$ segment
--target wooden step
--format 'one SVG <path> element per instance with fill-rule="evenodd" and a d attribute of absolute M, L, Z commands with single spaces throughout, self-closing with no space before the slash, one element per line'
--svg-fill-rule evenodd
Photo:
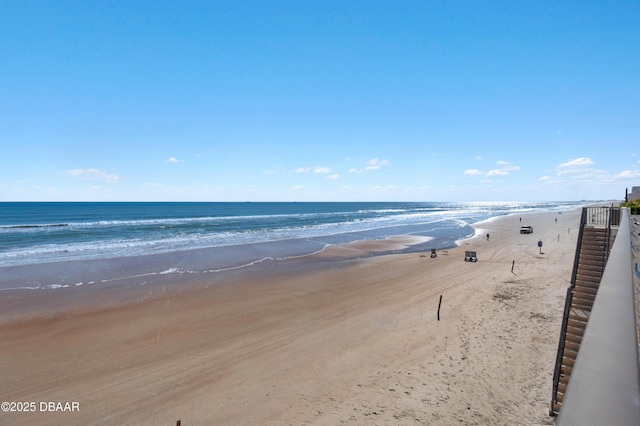
<path fill-rule="evenodd" d="M 584 246 L 586 242 L 587 245 L 594 244 L 598 244 L 605 245 L 607 241 L 606 236 L 605 234 L 591 234 L 589 235 L 583 235 L 582 239 L 582 243 Z"/>
<path fill-rule="evenodd" d="M 576 278 L 579 277 L 593 279 L 597 279 L 599 282 L 602 278 L 602 266 L 592 267 L 594 266 L 580 266 L 576 274 Z"/>
<path fill-rule="evenodd" d="M 606 234 L 607 236 L 606 230 L 596 230 L 595 232 L 591 231 L 588 231 L 589 228 L 585 228 L 586 232 L 584 232 L 582 237 L 584 242 L 584 240 L 595 239 L 606 239 Z"/>
<path fill-rule="evenodd" d="M 598 268 L 597 270 L 580 268 L 576 274 L 576 280 L 579 278 L 586 281 L 591 282 L 595 280 L 598 284 L 601 280 L 602 276 L 602 269 Z"/>
<path fill-rule="evenodd" d="M 606 233 L 603 234 L 599 233 L 585 233 L 587 234 L 583 234 L 582 239 L 583 243 L 585 241 L 589 242 L 594 241 L 606 241 Z"/>
<path fill-rule="evenodd" d="M 579 257 L 579 264 L 588 264 L 586 263 L 593 264 L 602 265 L 604 262 L 604 254 L 601 250 L 597 252 L 588 252 L 582 253 Z"/>
<path fill-rule="evenodd" d="M 569 313 L 569 318 L 567 318 L 571 321 L 578 321 L 583 323 L 586 324 L 591 314 L 583 312 L 579 310 L 571 309 Z"/>
<path fill-rule="evenodd" d="M 562 366 L 561 369 L 562 373 L 567 376 L 570 377 L 573 370 L 573 366 L 569 367 L 570 366 Z"/>
<path fill-rule="evenodd" d="M 584 228 L 583 229 L 583 236 L 587 236 L 604 235 L 606 236 L 607 233 L 606 228 L 586 227 Z"/>
<path fill-rule="evenodd" d="M 601 275 L 606 265 L 601 261 L 585 260 L 583 259 L 578 262 L 578 266 L 576 271 L 576 275 L 582 272 L 584 274 L 594 274 Z"/>
<path fill-rule="evenodd" d="M 578 257 L 579 263 L 585 261 L 590 261 L 603 263 L 605 258 L 604 250 L 601 249 L 597 250 L 590 249 L 588 250 L 581 250 Z"/>
<path fill-rule="evenodd" d="M 588 304 L 592 306 L 595 300 L 596 296 L 594 293 L 582 292 L 575 291 L 573 296 L 572 299 L 572 305 L 574 301 L 575 301 L 580 304 Z"/>
<path fill-rule="evenodd" d="M 567 327 L 566 332 L 580 338 L 582 338 L 584 334 L 584 330 L 586 329 L 586 323 L 576 323 L 572 324 L 567 324 Z"/>
<path fill-rule="evenodd" d="M 565 340 L 565 345 L 564 349 L 565 353 L 568 351 L 576 354 L 576 356 L 580 348 L 580 344 L 579 344 Z"/>
<path fill-rule="evenodd" d="M 591 286 L 580 285 L 576 285 L 573 290 L 573 294 L 574 296 L 579 295 L 595 297 L 596 296 L 598 292 L 599 286 L 595 287 Z"/>
<path fill-rule="evenodd" d="M 575 358 L 571 358 L 563 355 L 562 360 L 562 365 L 565 366 L 572 368 L 574 367 L 575 362 Z"/>
<path fill-rule="evenodd" d="M 601 279 L 601 277 L 589 276 L 581 275 L 577 275 L 576 277 L 575 286 L 578 287 L 578 286 L 583 287 L 587 287 L 595 289 L 598 289 Z"/>
<path fill-rule="evenodd" d="M 580 250 L 586 249 L 586 248 L 599 246 L 600 247 L 605 247 L 606 245 L 606 239 L 604 238 L 584 238 L 583 236 L 583 239 L 581 243 Z"/>
<path fill-rule="evenodd" d="M 593 287 L 591 288 L 597 289 L 599 286 L 602 278 L 602 274 L 593 274 L 577 273 L 575 279 L 575 287 L 586 286 Z"/>
<path fill-rule="evenodd" d="M 595 300 L 597 293 L 594 289 L 586 287 L 575 287 L 574 290 L 572 298 L 573 299 L 577 298 L 583 300 L 587 300 L 592 302 Z"/>
<path fill-rule="evenodd" d="M 587 316 L 587 320 L 581 316 L 579 318 L 578 316 L 571 314 L 570 315 L 567 322 L 567 327 L 570 327 L 575 330 L 571 331 L 573 332 L 585 329 L 588 321 L 588 315 L 590 315 L 590 312 L 582 310 L 580 310 L 581 314 Z"/>
<path fill-rule="evenodd" d="M 580 247 L 580 252 L 593 251 L 599 250 L 602 252 L 606 247 L 606 240 L 583 240 Z"/>
<path fill-rule="evenodd" d="M 563 366 L 566 366 L 572 369 L 573 368 L 578 355 L 578 352 L 570 350 L 565 349 L 564 353 L 563 354 L 563 363 L 562 361 Z"/>
<path fill-rule="evenodd" d="M 586 236 L 590 236 L 588 237 L 595 236 L 606 236 L 607 234 L 606 228 L 601 228 L 585 227 L 583 230 L 583 237 Z"/>
<path fill-rule="evenodd" d="M 565 382 L 563 379 L 565 378 L 561 378 L 561 380 L 558 384 L 558 392 L 562 393 L 564 395 L 568 386 L 568 377 Z"/>
<path fill-rule="evenodd" d="M 573 294 L 573 298 L 571 300 L 571 305 L 575 303 L 581 305 L 586 305 L 593 306 L 593 303 L 596 299 L 596 295 L 591 293 L 579 293 L 577 292 Z"/>
<path fill-rule="evenodd" d="M 578 299 L 574 299 L 572 302 L 572 307 L 578 309 L 579 309 L 590 312 L 592 310 L 593 304 L 592 302 L 582 302 Z"/>
<path fill-rule="evenodd" d="M 601 252 L 605 250 L 607 245 L 606 240 L 602 239 L 603 240 L 598 240 L 592 239 L 594 240 L 583 240 L 579 250 L 580 252 L 600 250 Z"/>
<path fill-rule="evenodd" d="M 585 321 L 579 321 L 575 319 L 569 319 L 568 323 L 567 324 L 567 333 L 570 333 L 577 336 L 582 337 L 584 333 L 585 328 L 586 330 L 587 322 Z"/>
<path fill-rule="evenodd" d="M 572 300 L 571 308 L 575 309 L 579 309 L 584 311 L 587 312 L 591 312 L 594 302 L 592 299 L 583 299 L 578 297 L 574 297 Z"/>
<path fill-rule="evenodd" d="M 582 339 L 584 335 L 584 328 L 580 329 L 575 328 L 571 328 L 567 327 L 567 334 L 571 334 L 572 335 L 576 338 Z"/>
<path fill-rule="evenodd" d="M 603 267 L 604 266 L 602 261 L 586 260 L 581 260 L 578 264 L 579 271 L 584 272 L 589 271 L 593 271 L 598 273 L 602 273 Z"/>
<path fill-rule="evenodd" d="M 582 340 L 582 336 L 578 336 L 571 334 L 566 334 L 565 339 L 565 341 L 572 342 L 578 344 L 580 344 Z"/>
<path fill-rule="evenodd" d="M 581 252 L 578 259 L 578 265 L 588 263 L 598 265 L 603 265 L 605 259 L 604 252 L 600 250 L 596 251 L 589 251 Z"/>
<path fill-rule="evenodd" d="M 602 277 L 602 273 L 596 273 L 592 271 L 582 271 L 578 270 L 576 274 L 576 284 L 580 284 L 581 281 L 587 284 L 599 284 Z"/>
<path fill-rule="evenodd" d="M 603 261 L 605 257 L 604 255 L 606 254 L 604 248 L 599 248 L 592 247 L 588 248 L 581 248 L 578 258 L 581 260 L 586 259 L 596 261 Z"/>

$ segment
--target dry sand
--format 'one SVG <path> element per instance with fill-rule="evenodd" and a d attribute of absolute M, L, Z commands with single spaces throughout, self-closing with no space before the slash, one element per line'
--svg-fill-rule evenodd
<path fill-rule="evenodd" d="M 368 252 L 385 243 L 370 243 L 325 251 L 326 269 L 303 274 L 282 273 L 255 280 L 149 294 L 134 303 L 105 305 L 103 298 L 80 309 L 74 304 L 64 307 L 64 289 L 47 292 L 47 300 L 57 313 L 23 318 L 5 315 L 0 323 L 0 401 L 36 402 L 36 413 L 0 412 L 0 425 L 126 424 L 173 425 L 180 419 L 182 425 L 325 425 L 354 424 L 515 425 L 554 424 L 548 415 L 552 377 L 566 288 L 569 284 L 580 215 L 576 212 L 531 214 L 503 217 L 477 225 L 479 235 L 431 259 L 429 253 L 380 256 L 345 262 L 328 260 L 346 250 Z M 41 412 L 41 402 L 78 402 L 79 412 Z M 478 263 L 464 262 L 464 250 L 476 250 Z M 519 226 L 526 223 L 534 226 L 534 234 L 520 235 Z M 1 303 L 19 306 L 23 299 L 10 300 L 5 296 Z M 436 315 L 441 294 L 442 302 L 439 322 Z M 541 255 L 537 243 L 540 238 L 544 243 Z"/>

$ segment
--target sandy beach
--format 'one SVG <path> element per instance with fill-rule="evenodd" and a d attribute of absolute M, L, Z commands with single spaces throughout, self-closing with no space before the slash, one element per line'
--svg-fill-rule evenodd
<path fill-rule="evenodd" d="M 331 248 L 315 256 L 324 267 L 305 272 L 277 271 L 260 276 L 242 275 L 222 283 L 181 288 L 133 289 L 123 295 L 107 289 L 63 289 L 47 291 L 3 292 L 0 309 L 0 401 L 20 403 L 31 412 L 0 412 L 0 425 L 136 424 L 171 425 L 261 425 L 414 424 L 515 425 L 554 424 L 548 414 L 552 378 L 566 288 L 570 280 L 578 232 L 579 210 L 500 217 L 477 225 L 477 236 L 431 258 L 429 252 L 366 257 L 358 260 L 340 261 L 345 252 L 365 254 L 412 242 L 402 238 L 389 242 L 371 242 Z M 464 262 L 465 250 L 476 250 L 478 262 Z M 525 224 L 534 226 L 534 234 L 521 235 L 518 228 Z M 61 403 L 62 411 L 51 411 L 49 402 Z"/>

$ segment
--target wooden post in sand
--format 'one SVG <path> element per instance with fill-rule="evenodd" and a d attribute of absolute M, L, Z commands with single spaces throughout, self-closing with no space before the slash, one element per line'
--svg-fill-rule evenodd
<path fill-rule="evenodd" d="M 515 260 L 513 260 L 512 263 L 511 273 L 513 273 L 515 262 Z"/>
<path fill-rule="evenodd" d="M 176 424 L 176 426 L 181 426 L 181 422 L 179 419 Z"/>
<path fill-rule="evenodd" d="M 440 321 L 440 310 L 442 299 L 442 295 L 440 295 L 440 297 L 438 309 L 437 316 L 437 320 Z"/>

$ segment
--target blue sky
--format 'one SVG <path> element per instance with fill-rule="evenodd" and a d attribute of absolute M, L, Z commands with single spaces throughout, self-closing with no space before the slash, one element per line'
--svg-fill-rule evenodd
<path fill-rule="evenodd" d="M 157 1 L 4 1 L 0 3 L 0 141 L 3 147 L 0 174 L 0 201 L 378 201 L 512 201 L 620 199 L 630 186 L 640 186 L 640 1 L 205 1 Z"/>

